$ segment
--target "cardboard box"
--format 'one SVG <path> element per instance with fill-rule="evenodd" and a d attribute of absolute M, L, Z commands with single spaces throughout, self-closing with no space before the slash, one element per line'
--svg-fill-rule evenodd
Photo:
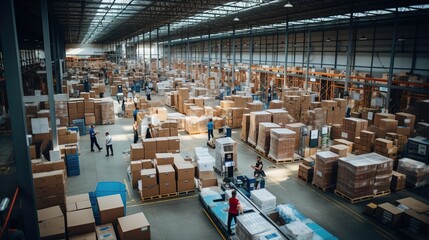
<path fill-rule="evenodd" d="M 142 168 L 143 169 L 147 169 L 152 168 L 154 167 L 151 160 L 149 159 L 144 159 L 146 160 L 141 160 Z"/>
<path fill-rule="evenodd" d="M 160 181 L 159 186 L 159 195 L 162 195 L 169 194 L 177 192 L 176 185 L 176 181 L 174 180 L 171 182 L 167 182 L 161 183 Z"/>
<path fill-rule="evenodd" d="M 392 227 L 397 227 L 399 224 L 401 220 L 402 214 L 403 213 L 400 209 L 393 205 L 389 203 L 383 203 L 378 205 L 376 212 L 376 219 L 382 223 L 385 224 L 389 225 Z"/>
<path fill-rule="evenodd" d="M 105 196 L 101 197 L 97 197 L 97 201 L 99 209 L 101 221 L 102 224 L 112 223 L 116 223 L 117 219 L 124 216 L 124 205 L 121 198 L 120 194 L 116 194 L 114 195 Z"/>
<path fill-rule="evenodd" d="M 168 150 L 180 150 L 180 141 L 179 137 L 174 137 L 173 135 L 172 137 L 168 137 Z"/>
<path fill-rule="evenodd" d="M 175 182 L 175 171 L 172 165 L 158 165 L 157 168 L 157 172 L 158 176 L 159 184 L 166 183 L 170 183 Z"/>
<path fill-rule="evenodd" d="M 115 230 L 112 224 L 111 223 L 103 225 L 97 226 L 96 227 L 96 231 L 97 239 L 100 240 L 117 240 Z"/>
<path fill-rule="evenodd" d="M 396 200 L 396 204 L 402 204 L 409 208 L 414 210 L 418 213 L 424 213 L 429 211 L 429 205 L 426 204 L 411 197 L 406 197 L 408 198 L 404 198 Z"/>
<path fill-rule="evenodd" d="M 146 159 L 153 159 L 156 157 L 156 153 L 157 151 L 156 150 L 152 150 L 148 149 L 145 148 L 145 155 L 144 155 Z"/>
<path fill-rule="evenodd" d="M 131 161 L 136 160 L 141 160 L 145 158 L 145 152 L 142 144 L 131 144 L 130 147 L 130 159 Z"/>
<path fill-rule="evenodd" d="M 70 237 L 69 240 L 97 240 L 96 233 L 94 232 L 90 233 L 88 233 L 80 235 L 74 236 L 75 237 Z"/>
<path fill-rule="evenodd" d="M 387 132 L 395 132 L 397 131 L 398 121 L 394 119 L 390 119 L 384 118 L 386 119 L 381 119 L 380 122 L 379 128 L 386 131 Z"/>
<path fill-rule="evenodd" d="M 150 225 L 144 214 L 141 212 L 136 214 L 135 214 L 124 217 L 118 219 L 118 230 L 119 238 L 122 240 L 132 240 L 136 239 L 141 240 L 150 240 Z"/>
<path fill-rule="evenodd" d="M 213 186 L 218 186 L 217 178 L 207 178 L 205 179 L 199 179 L 198 181 L 199 185 L 198 187 L 201 191 L 201 187 L 202 188 Z"/>
<path fill-rule="evenodd" d="M 174 158 L 172 154 L 168 153 L 156 153 L 155 156 L 156 160 L 156 164 L 159 165 L 170 165 L 174 164 Z"/>
<path fill-rule="evenodd" d="M 191 180 L 183 180 L 177 181 L 177 192 L 195 191 L 195 183 L 194 179 L 189 179 Z"/>
<path fill-rule="evenodd" d="M 140 194 L 141 192 L 141 197 L 143 198 L 155 196 L 161 195 L 159 193 L 159 185 L 157 184 L 155 185 L 144 187 L 142 188 Z"/>
<path fill-rule="evenodd" d="M 176 171 L 176 180 L 180 181 L 187 180 L 193 180 L 195 175 L 195 168 L 191 163 L 185 162 L 175 162 L 174 165 L 174 167 Z"/>
<path fill-rule="evenodd" d="M 376 213 L 377 208 L 377 204 L 371 203 L 370 203 L 366 205 L 364 209 L 364 213 L 368 215 L 369 216 L 374 217 Z"/>
<path fill-rule="evenodd" d="M 82 234 L 94 232 L 95 230 L 95 220 L 94 218 L 92 209 L 83 209 L 85 210 L 80 210 L 71 212 L 67 212 L 67 227 L 69 236 L 74 236 Z"/>
<path fill-rule="evenodd" d="M 149 149 L 151 149 L 152 151 L 152 149 L 156 151 L 157 143 L 156 145 L 157 140 L 154 138 L 150 138 L 146 139 L 147 138 L 143 139 L 142 138 L 143 147 L 146 149 L 144 150 Z"/>
<path fill-rule="evenodd" d="M 138 161 L 130 161 L 130 168 L 131 172 L 136 172 L 137 170 L 139 173 L 141 169 L 142 171 L 142 161 L 140 160 L 136 160 Z"/>
<path fill-rule="evenodd" d="M 160 138 L 156 138 L 156 152 L 159 153 L 163 153 L 168 151 L 169 141 L 167 137 L 158 137 Z"/>
<path fill-rule="evenodd" d="M 348 150 L 349 148 L 348 146 L 341 144 L 337 144 L 339 145 L 333 145 L 330 147 L 330 151 L 335 153 L 341 157 L 347 157 Z"/>
<path fill-rule="evenodd" d="M 65 225 L 64 216 L 59 206 L 56 206 L 47 208 L 38 210 L 37 211 L 39 224 L 39 228 L 40 234 L 41 239 L 65 239 Z"/>
<path fill-rule="evenodd" d="M 54 185 L 64 185 L 64 170 L 59 170 L 55 171 L 38 173 L 33 174 L 33 178 L 34 186 L 35 188 L 39 188 L 46 187 Z"/>
<path fill-rule="evenodd" d="M 201 179 L 209 179 L 216 178 L 216 176 L 214 172 L 215 171 L 199 171 L 198 169 L 198 178 Z"/>
<path fill-rule="evenodd" d="M 67 212 L 91 208 L 91 203 L 89 198 L 89 194 L 77 194 L 79 195 L 66 196 L 66 210 Z"/>
<path fill-rule="evenodd" d="M 412 209 L 408 209 L 403 213 L 404 224 L 408 229 L 412 229 L 414 231 L 418 233 L 425 234 L 427 238 L 429 232 L 429 216 L 423 213 L 418 213 L 416 210 Z"/>
<path fill-rule="evenodd" d="M 157 177 L 157 172 L 155 168 L 151 168 L 153 169 L 144 169 L 140 171 L 140 173 L 142 184 L 142 188 L 151 186 L 156 185 L 158 184 Z"/>

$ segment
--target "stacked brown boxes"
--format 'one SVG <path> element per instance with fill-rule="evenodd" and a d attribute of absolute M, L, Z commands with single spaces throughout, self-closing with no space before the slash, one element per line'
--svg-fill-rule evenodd
<path fill-rule="evenodd" d="M 403 211 L 395 206 L 389 203 L 383 203 L 378 205 L 376 211 L 376 216 L 375 214 L 376 220 L 377 220 L 382 223 L 390 226 L 395 228 L 399 226 L 400 225 Z"/>
<path fill-rule="evenodd" d="M 374 124 L 375 114 L 380 110 L 369 108 L 365 109 L 363 109 L 362 112 L 362 119 L 364 119 L 368 121 L 368 126 L 370 126 Z"/>
<path fill-rule="evenodd" d="M 312 182 L 313 178 L 314 171 L 314 167 L 313 166 L 309 166 L 305 164 L 304 165 L 304 162 L 299 164 L 298 173 L 298 177 L 307 183 L 308 183 Z"/>
<path fill-rule="evenodd" d="M 316 156 L 314 170 L 314 174 L 312 184 L 324 190 L 327 190 L 331 188 L 335 187 L 337 176 L 337 172 L 339 155 L 336 154 L 330 151 L 325 151 L 323 152 L 316 153 Z"/>
<path fill-rule="evenodd" d="M 115 124 L 114 103 L 112 99 L 103 98 L 100 104 L 101 106 L 101 110 L 102 124 L 104 125 L 111 124 Z"/>
<path fill-rule="evenodd" d="M 397 171 L 406 175 L 406 183 L 412 187 L 421 187 L 425 186 L 429 184 L 429 168 L 425 163 L 421 162 L 408 158 L 403 158 L 398 161 L 398 166 Z"/>
<path fill-rule="evenodd" d="M 332 145 L 329 150 L 334 153 L 335 153 L 341 157 L 347 157 L 349 147 L 345 145 L 341 144 L 336 144 L 338 145 Z"/>
<path fill-rule="evenodd" d="M 307 111 L 311 109 L 311 95 L 303 95 L 302 97 L 301 95 L 301 100 L 300 119 L 298 119 L 302 122 L 307 122 L 308 120 L 308 115 Z"/>
<path fill-rule="evenodd" d="M 68 143 L 67 138 L 67 128 L 65 127 L 59 127 L 57 128 L 58 144 L 63 145 L 61 144 L 66 144 Z"/>
<path fill-rule="evenodd" d="M 276 128 L 280 128 L 280 125 L 273 123 L 267 122 L 269 123 L 263 122 L 259 124 L 259 128 L 258 139 L 256 149 L 263 153 L 263 154 L 267 154 L 269 150 L 270 146 L 270 140 L 271 138 L 270 133 L 270 129 Z"/>
<path fill-rule="evenodd" d="M 255 112 L 264 110 L 263 109 L 263 103 L 259 101 L 254 101 L 256 102 L 248 102 L 247 104 L 247 108 L 248 108 L 250 112 Z"/>
<path fill-rule="evenodd" d="M 56 118 L 60 120 L 60 122 L 59 126 L 67 126 L 69 122 L 68 111 L 68 106 L 67 101 L 56 101 L 55 104 L 55 110 Z"/>
<path fill-rule="evenodd" d="M 288 113 L 286 110 L 280 109 L 270 109 L 266 111 L 271 114 L 272 121 L 271 122 L 279 125 L 282 127 L 289 123 Z"/>
<path fill-rule="evenodd" d="M 173 154 L 169 153 L 156 153 L 155 156 L 156 160 L 156 164 L 153 165 L 170 165 L 174 164 L 174 158 Z"/>
<path fill-rule="evenodd" d="M 294 123 L 290 124 L 286 124 L 285 127 L 286 128 L 295 132 L 295 136 L 294 134 L 295 140 L 295 150 L 298 150 L 300 146 L 300 139 L 301 127 L 306 127 L 306 125 L 302 123 Z"/>
<path fill-rule="evenodd" d="M 137 160 L 141 160 L 145 159 L 145 150 L 142 144 L 138 143 L 136 144 L 131 144 L 130 147 L 130 160 L 132 161 Z"/>
<path fill-rule="evenodd" d="M 285 128 L 274 128 L 270 130 L 271 139 L 270 140 L 270 147 L 268 156 L 276 161 L 289 161 L 293 160 L 294 156 L 295 132 Z"/>
<path fill-rule="evenodd" d="M 347 106 L 347 100 L 345 99 L 337 98 L 332 99 L 337 102 L 337 107 L 335 108 L 334 115 L 334 122 L 338 124 L 342 124 L 342 119 L 346 116 Z"/>
<path fill-rule="evenodd" d="M 69 124 L 70 123 L 74 122 L 72 121 L 79 118 L 78 115 L 77 105 L 77 101 L 71 101 L 71 99 L 68 103 Z"/>
<path fill-rule="evenodd" d="M 242 128 L 240 136 L 241 140 L 247 142 L 249 133 L 250 123 L 250 114 L 243 114 L 242 123 Z"/>
<path fill-rule="evenodd" d="M 64 170 L 58 170 L 54 171 L 35 173 L 33 175 L 34 186 L 36 199 L 36 205 L 37 209 L 40 209 L 58 205 L 65 211 L 66 200 L 65 202 L 65 175 Z"/>
<path fill-rule="evenodd" d="M 142 164 L 141 160 L 138 160 L 134 161 L 130 161 L 130 165 L 131 179 L 131 183 L 134 189 L 138 187 L 138 180 L 140 180 L 141 179 L 140 172 L 142 169 Z"/>
<path fill-rule="evenodd" d="M 399 191 L 404 190 L 406 186 L 406 175 L 395 171 L 392 171 L 391 189 L 391 190 L 396 192 Z"/>
<path fill-rule="evenodd" d="M 342 131 L 341 134 L 341 138 L 345 139 L 349 141 L 354 141 L 355 137 L 359 137 L 362 130 L 367 130 L 368 121 L 366 120 L 355 118 L 344 118 L 343 121 Z"/>
<path fill-rule="evenodd" d="M 159 195 L 163 195 L 170 194 L 177 192 L 176 185 L 175 171 L 172 165 L 168 164 L 166 165 L 157 165 L 157 170 L 159 185 Z"/>
<path fill-rule="evenodd" d="M 374 187 L 373 194 L 376 195 L 383 193 L 389 192 L 390 190 L 392 176 L 393 166 L 393 160 L 375 153 L 370 153 L 366 156 L 376 163 L 376 174 L 374 182 Z"/>
<path fill-rule="evenodd" d="M 307 123 L 313 127 L 313 129 L 320 129 L 324 124 L 325 126 L 326 121 L 325 110 L 324 112 L 322 108 L 316 108 L 313 110 L 308 110 L 309 118 L 309 122 Z"/>
<path fill-rule="evenodd" d="M 282 102 L 284 101 L 277 100 L 274 100 L 270 101 L 269 105 L 269 109 L 280 109 L 282 108 L 284 103 Z"/>
<path fill-rule="evenodd" d="M 375 144 L 374 151 L 375 152 L 379 154 L 396 160 L 397 152 L 398 149 L 395 145 L 394 147 L 393 141 L 382 138 L 378 138 L 375 140 Z"/>
<path fill-rule="evenodd" d="M 395 118 L 398 122 L 398 126 L 397 133 L 400 134 L 407 136 L 411 135 L 412 132 L 413 134 L 415 122 L 416 120 L 416 116 L 412 114 L 401 112 L 395 114 Z"/>
<path fill-rule="evenodd" d="M 284 106 L 287 110 L 289 114 L 296 122 L 300 121 L 301 111 L 301 96 L 297 95 L 291 95 L 287 96 L 284 96 Z"/>
<path fill-rule="evenodd" d="M 342 128 L 341 124 L 332 124 L 331 127 L 331 138 L 334 139 L 341 139 L 342 129 Z"/>
<path fill-rule="evenodd" d="M 380 122 L 379 128 L 385 132 L 392 132 L 397 133 L 398 121 L 394 119 L 390 119 L 384 118 L 386 119 L 381 119 Z"/>
<path fill-rule="evenodd" d="M 172 136 L 167 138 L 168 140 L 168 147 L 167 152 L 172 153 L 179 153 L 180 151 L 180 138 L 177 136 Z"/>
<path fill-rule="evenodd" d="M 348 153 L 352 153 L 353 147 L 354 146 L 353 142 L 347 141 L 349 140 L 341 139 L 334 139 L 332 144 L 334 145 L 341 144 L 348 146 Z"/>
<path fill-rule="evenodd" d="M 159 192 L 159 188 L 157 176 L 157 172 L 155 168 L 151 168 L 147 169 L 143 169 L 140 171 L 141 179 L 141 187 L 140 192 L 142 200 L 144 198 L 156 196 L 160 195 Z"/>
<path fill-rule="evenodd" d="M 187 88 L 179 88 L 178 91 L 179 91 L 178 98 L 178 108 L 179 112 L 184 114 L 186 113 L 184 108 L 184 104 L 189 98 L 189 89 Z"/>
<path fill-rule="evenodd" d="M 389 132 L 388 134 L 387 132 L 385 138 L 392 141 L 395 147 L 396 146 L 398 149 L 398 151 L 397 152 L 399 156 L 404 150 L 405 145 L 406 146 L 408 138 L 407 137 L 407 136 L 401 134 L 393 133 Z"/>
<path fill-rule="evenodd" d="M 144 155 L 146 159 L 151 159 L 155 158 L 155 154 L 157 151 L 156 152 L 157 146 L 157 142 L 155 138 L 147 138 L 142 140 L 143 144 L 144 151 Z"/>
<path fill-rule="evenodd" d="M 376 113 L 374 119 L 374 124 L 376 127 L 380 127 L 381 122 L 379 122 L 383 119 L 393 119 L 393 120 L 395 119 L 395 115 L 394 114 L 384 113 Z"/>
<path fill-rule="evenodd" d="M 83 194 L 68 196 L 66 198 L 66 203 L 67 203 L 66 207 L 66 211 L 69 212 L 75 211 L 92 208 L 88 193 L 84 194 Z"/>
<path fill-rule="evenodd" d="M 267 112 L 263 111 L 260 111 L 256 112 L 252 112 L 251 111 L 250 116 L 249 135 L 247 141 L 254 146 L 258 145 L 257 144 L 258 137 L 259 131 L 259 123 L 264 122 L 271 122 L 271 114 Z"/>
<path fill-rule="evenodd" d="M 335 118 L 336 113 L 338 112 L 337 107 L 338 103 L 336 101 L 332 100 L 322 100 L 321 103 L 322 109 L 325 113 L 326 111 L 326 124 L 340 124 Z"/>
<path fill-rule="evenodd" d="M 38 160 L 32 160 L 32 173 L 39 173 L 55 171 L 64 171 L 65 173 L 65 164 L 64 160 L 56 161 L 41 161 L 40 159 Z"/>
<path fill-rule="evenodd" d="M 204 115 L 204 108 L 202 107 L 195 106 L 191 105 L 187 110 L 187 114 L 185 115 L 189 116 L 193 116 L 200 117 Z"/>
<path fill-rule="evenodd" d="M 169 137 L 160 137 L 156 138 L 156 148 L 155 153 L 167 153 L 168 151 L 169 141 Z M 154 158 L 155 156 L 154 157 L 145 155 L 146 158 Z M 146 151 L 145 152 L 146 154 Z"/>
<path fill-rule="evenodd" d="M 178 162 L 174 162 L 174 167 L 176 171 L 177 188 L 177 192 L 183 192 L 194 191 L 195 189 L 194 174 L 195 176 L 195 168 L 190 162 L 180 161 L 176 161 Z"/>
<path fill-rule="evenodd" d="M 37 210 L 38 222 L 40 234 L 40 239 L 65 239 L 66 235 L 65 230 L 65 221 L 63 213 L 59 206 L 54 206 L 47 208 Z"/>
<path fill-rule="evenodd" d="M 227 125 L 230 126 L 233 128 L 240 128 L 242 123 L 243 113 L 244 113 L 243 108 L 234 107 L 233 109 L 232 107 L 232 125 Z"/>
<path fill-rule="evenodd" d="M 360 136 L 359 137 L 355 137 L 355 139 L 353 147 L 357 155 L 367 153 L 369 153 L 373 151 L 373 147 L 375 142 L 375 133 L 365 130 L 364 130 L 360 132 Z"/>
<path fill-rule="evenodd" d="M 122 240 L 132 239 L 149 240 L 151 239 L 150 229 L 150 225 L 147 219 L 144 214 L 141 212 L 140 213 L 129 215 L 118 219 L 118 231 L 119 239 Z"/>
<path fill-rule="evenodd" d="M 101 105 L 101 101 L 100 99 L 96 99 L 94 102 L 94 110 L 95 124 L 100 125 L 102 124 L 102 114 Z"/>

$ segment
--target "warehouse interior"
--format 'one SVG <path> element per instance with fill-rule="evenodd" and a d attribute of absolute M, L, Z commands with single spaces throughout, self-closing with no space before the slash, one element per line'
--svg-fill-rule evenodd
<path fill-rule="evenodd" d="M 429 239 L 429 31 L 429 2 L 418 0 L 337 1 L 331 0 L 159 0 L 2 0 L 0 8 L 0 239 L 349 239 Z M 234 211 L 230 202 L 239 199 L 239 205 Z M 228 217 L 238 215 L 228 228 Z"/>

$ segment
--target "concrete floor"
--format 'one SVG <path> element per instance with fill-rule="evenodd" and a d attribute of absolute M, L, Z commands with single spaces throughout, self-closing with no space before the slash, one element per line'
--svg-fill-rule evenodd
<path fill-rule="evenodd" d="M 113 138 L 114 156 L 105 157 L 105 149 L 91 153 L 89 143 L 89 134 L 80 138 L 81 155 L 80 153 L 81 175 L 76 177 L 68 177 L 67 195 L 84 193 L 95 190 L 96 183 L 100 181 L 118 181 L 126 183 L 128 189 L 127 204 L 127 214 L 143 211 L 151 224 L 152 239 L 158 240 L 177 239 L 219 239 L 223 238 L 216 230 L 204 212 L 196 194 L 150 202 L 141 202 L 138 192 L 130 187 L 126 172 L 128 164 L 128 155 L 129 145 L 132 141 L 132 119 L 117 118 L 116 125 L 97 126 L 96 130 L 100 132 L 98 141 L 103 147 L 104 139 L 104 132 L 109 131 Z M 298 163 L 275 165 L 264 158 L 264 166 L 267 176 L 266 188 L 277 197 L 277 204 L 288 203 L 294 204 L 297 209 L 340 239 L 401 239 L 394 230 L 384 227 L 362 214 L 363 207 L 370 201 L 355 204 L 351 204 L 331 192 L 325 193 L 297 179 Z M 258 153 L 248 145 L 239 139 L 240 129 L 233 130 L 233 137 L 238 143 L 238 170 L 235 174 L 253 174 L 253 169 L 249 166 L 254 164 Z M 185 132 L 180 132 L 181 138 L 181 156 L 192 156 L 194 147 L 206 147 L 206 134 L 188 136 Z M 404 197 L 411 196 L 428 203 L 429 195 L 428 187 L 421 190 L 405 191 L 374 199 L 373 202 L 378 203 L 395 200 Z M 210 153 L 214 156 L 214 150 L 210 149 Z"/>

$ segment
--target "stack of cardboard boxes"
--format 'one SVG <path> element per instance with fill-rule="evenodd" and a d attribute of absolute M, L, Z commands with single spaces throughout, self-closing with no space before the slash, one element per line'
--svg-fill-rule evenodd
<path fill-rule="evenodd" d="M 404 190 L 406 186 L 406 175 L 395 171 L 392 171 L 391 189 L 392 191 L 396 192 Z"/>
<path fill-rule="evenodd" d="M 133 239 L 150 240 L 151 238 L 150 229 L 150 225 L 147 219 L 144 214 L 142 212 L 138 213 L 119 218 L 118 221 L 118 231 L 119 239 L 122 240 Z"/>
<path fill-rule="evenodd" d="M 294 150 L 295 142 L 295 132 L 285 128 L 274 128 L 270 130 L 270 137 L 271 135 L 269 152 L 268 156 L 274 160 L 278 162 L 287 161 L 292 161 L 294 157 L 295 148 Z"/>
<path fill-rule="evenodd" d="M 263 122 L 259 124 L 259 131 L 256 149 L 263 153 L 263 154 L 267 154 L 269 150 L 270 146 L 270 141 L 271 137 L 270 134 L 270 130 L 274 128 L 280 128 L 280 125 L 273 123 L 269 123 Z"/>
<path fill-rule="evenodd" d="M 273 100 L 271 101 L 270 101 L 269 105 L 269 109 L 282 109 L 282 108 L 284 104 L 284 102 L 279 100 Z"/>
<path fill-rule="evenodd" d="M 58 205 L 64 210 L 66 205 L 65 194 L 66 189 L 65 180 L 64 161 L 62 164 L 64 170 L 58 170 L 46 172 L 33 173 L 33 177 L 34 185 L 36 200 L 36 205 L 37 209 L 41 209 Z"/>
<path fill-rule="evenodd" d="M 195 189 L 195 184 L 194 180 L 195 172 L 195 168 L 190 162 L 184 161 L 175 161 L 174 163 L 174 167 L 176 172 L 177 188 L 177 192 L 182 193 L 180 192 L 185 192 L 194 191 Z"/>
<path fill-rule="evenodd" d="M 60 122 L 58 126 L 67 126 L 69 122 L 68 107 L 67 101 L 56 101 L 55 104 L 55 110 L 56 118 L 61 121 Z"/>
<path fill-rule="evenodd" d="M 187 88 L 179 88 L 178 91 L 178 99 L 177 104 L 178 102 L 178 108 L 177 108 L 180 113 L 186 114 L 186 112 L 184 106 L 185 101 L 188 101 L 189 97 L 189 89 Z"/>
<path fill-rule="evenodd" d="M 251 145 L 256 146 L 257 144 L 258 137 L 259 131 L 259 124 L 262 122 L 271 122 L 271 114 L 265 111 L 259 111 L 257 112 L 250 112 L 250 119 L 249 132 L 248 141 Z"/>
<path fill-rule="evenodd" d="M 300 121 L 301 113 L 301 96 L 297 95 L 291 95 L 287 96 L 284 96 L 284 108 L 288 110 L 289 115 L 293 118 L 295 122 L 299 122 Z"/>
<path fill-rule="evenodd" d="M 37 210 L 38 221 L 40 234 L 41 239 L 66 239 L 66 232 L 64 215 L 59 206 L 51 206 L 53 207 L 45 208 Z"/>
<path fill-rule="evenodd" d="M 248 114 L 243 114 L 242 123 L 241 127 L 242 127 L 241 133 L 240 135 L 240 139 L 246 142 L 247 142 L 249 133 L 250 123 L 250 113 L 246 113 Z"/>
<path fill-rule="evenodd" d="M 271 122 L 279 125 L 282 127 L 289 123 L 289 116 L 287 111 L 282 109 L 270 109 L 265 111 L 271 114 Z"/>
<path fill-rule="evenodd" d="M 92 209 L 88 208 L 89 209 L 85 209 L 74 211 L 68 212 L 66 213 L 67 219 L 67 230 L 69 238 L 75 237 L 78 239 L 83 236 L 94 233 L 95 231 L 95 221 Z"/>
<path fill-rule="evenodd" d="M 316 152 L 316 156 L 314 170 L 314 174 L 312 184 L 324 190 L 328 190 L 335 187 L 337 176 L 338 163 L 339 155 L 336 154 L 330 151 L 326 151 L 317 153 Z"/>
<path fill-rule="evenodd" d="M 353 148 L 355 152 L 357 155 L 362 154 L 369 153 L 373 151 L 373 149 L 375 141 L 375 133 L 366 130 L 362 130 L 359 137 L 355 137 Z"/>
<path fill-rule="evenodd" d="M 374 152 L 375 152 L 381 155 L 385 156 L 394 160 L 396 160 L 398 147 L 394 146 L 393 141 L 382 138 L 376 138 L 375 141 Z"/>
<path fill-rule="evenodd" d="M 342 131 L 341 134 L 341 138 L 348 140 L 353 142 L 355 139 L 355 137 L 359 137 L 362 130 L 367 130 L 368 122 L 369 121 L 361 119 L 355 118 L 344 118 L 343 121 Z"/>

